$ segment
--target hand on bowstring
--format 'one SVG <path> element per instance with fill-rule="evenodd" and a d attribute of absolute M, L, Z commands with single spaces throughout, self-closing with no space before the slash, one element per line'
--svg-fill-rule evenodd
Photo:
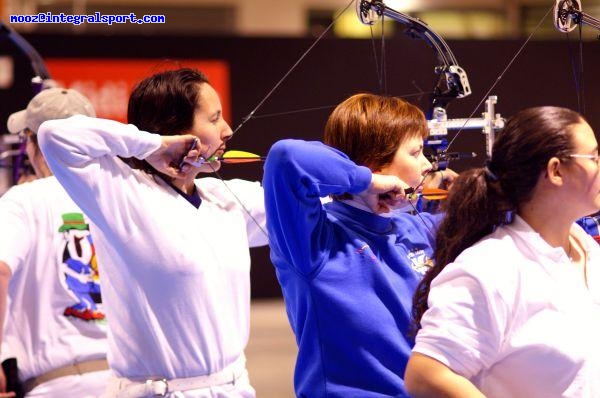
<path fill-rule="evenodd" d="M 373 173 L 371 182 L 368 188 L 364 191 L 356 195 L 357 199 L 377 214 L 389 212 L 397 208 L 407 205 L 409 201 L 406 196 L 405 191 L 410 186 L 395 176 L 378 174 Z"/>
<path fill-rule="evenodd" d="M 145 158 L 148 163 L 158 171 L 175 179 L 185 179 L 192 173 L 198 172 L 193 166 L 185 162 L 196 162 L 201 158 L 203 149 L 207 149 L 201 144 L 199 139 L 192 135 L 177 135 L 173 136 L 161 136 L 162 140 L 162 145 L 154 152 Z"/>
<path fill-rule="evenodd" d="M 458 175 L 454 170 L 447 168 L 443 170 L 437 170 L 433 171 L 426 176 L 423 183 L 423 188 L 426 189 L 435 188 L 439 188 L 449 190 L 452 184 Z"/>

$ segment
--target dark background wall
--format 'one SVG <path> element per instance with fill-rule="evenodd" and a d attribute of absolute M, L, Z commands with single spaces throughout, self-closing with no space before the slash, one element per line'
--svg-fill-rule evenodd
<path fill-rule="evenodd" d="M 194 58 L 227 60 L 231 70 L 232 128 L 237 127 L 242 120 L 264 97 L 313 43 L 312 39 L 282 39 L 199 37 L 87 36 L 31 35 L 25 37 L 44 58 Z M 373 45 L 370 40 L 323 39 L 312 50 L 248 122 L 236 134 L 228 146 L 265 155 L 274 141 L 284 138 L 319 139 L 328 114 L 336 104 L 352 94 L 361 91 L 382 92 L 377 76 Z M 543 105 L 556 105 L 579 109 L 571 65 L 578 60 L 579 44 L 550 41 L 529 43 L 500 81 L 498 77 L 524 41 L 466 41 L 449 43 L 461 66 L 467 71 L 473 92 L 470 97 L 453 101 L 448 108 L 449 118 L 464 118 L 474 112 L 478 118 L 485 109 L 475 109 L 493 83 L 499 83 L 490 94 L 498 96 L 497 112 L 506 117 L 525 107 Z M 401 37 L 386 41 L 385 59 L 387 82 L 385 90 L 388 94 L 402 96 L 429 91 L 434 87 L 436 58 L 431 48 L 422 41 Z M 583 47 L 585 78 L 585 114 L 594 129 L 600 128 L 599 97 L 595 92 L 600 86 L 600 78 L 596 72 L 600 64 L 600 42 L 585 42 Z M 16 81 L 12 90 L 0 90 L 0 120 L 6 120 L 8 114 L 25 106 L 31 96 L 29 85 L 31 70 L 24 56 L 16 55 Z M 252 285 L 254 298 L 276 296 L 280 293 L 266 248 L 253 249 Z M 459 171 L 469 167 L 480 165 L 484 159 L 484 141 L 480 131 L 463 131 L 450 150 L 475 152 L 480 155 L 475 159 L 453 163 L 451 167 Z M 227 178 L 261 179 L 262 166 L 257 164 L 223 166 L 222 175 Z M 12 44 L 0 37 L 0 55 L 18 53 Z M 428 109 L 428 94 L 406 97 L 423 109 Z"/>

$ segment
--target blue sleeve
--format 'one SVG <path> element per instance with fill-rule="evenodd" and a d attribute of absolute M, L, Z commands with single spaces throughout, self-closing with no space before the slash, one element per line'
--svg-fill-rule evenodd
<path fill-rule="evenodd" d="M 274 144 L 268 154 L 265 166 L 263 183 L 269 240 L 271 248 L 271 257 L 276 266 L 287 265 L 304 275 L 310 274 L 323 260 L 331 233 L 326 213 L 319 198 L 332 194 L 359 193 L 368 188 L 371 180 L 371 171 L 366 167 L 356 165 L 343 153 L 318 142 L 308 142 L 297 140 L 283 140 Z"/>

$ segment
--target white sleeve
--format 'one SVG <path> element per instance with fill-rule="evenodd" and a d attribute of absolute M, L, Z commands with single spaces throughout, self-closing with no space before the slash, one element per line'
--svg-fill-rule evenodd
<path fill-rule="evenodd" d="M 92 118 L 79 115 L 65 119 L 45 121 L 40 127 L 38 134 L 40 147 L 51 170 L 75 202 L 92 221 L 101 227 L 110 227 L 117 219 L 124 223 L 128 223 L 127 204 L 140 199 L 128 194 L 128 187 L 132 187 L 135 178 L 133 170 L 117 157 L 134 157 L 143 159 L 161 146 L 161 136 L 138 130 L 135 126 L 104 119 Z"/>
<path fill-rule="evenodd" d="M 87 164 L 91 163 L 104 156 L 134 157 L 143 159 L 160 147 L 161 137 L 157 134 L 153 134 L 139 130 L 133 125 L 127 125 L 111 120 L 96 118 L 80 115 L 76 115 L 66 119 L 52 120 L 44 122 L 40 127 L 38 134 L 40 146 L 47 160 L 57 166 L 64 165 L 68 167 L 83 167 Z"/>
<path fill-rule="evenodd" d="M 468 378 L 475 376 L 483 369 L 488 368 L 496 361 L 508 330 L 511 316 L 510 296 L 514 297 L 516 282 L 506 290 L 511 278 L 510 271 L 503 276 L 493 276 L 493 272 L 499 269 L 496 265 L 482 259 L 476 261 L 472 258 L 462 263 L 460 255 L 456 262 L 448 265 L 433 281 L 428 298 L 428 309 L 423 316 L 413 351 L 429 356 L 443 363 L 456 373 Z"/>

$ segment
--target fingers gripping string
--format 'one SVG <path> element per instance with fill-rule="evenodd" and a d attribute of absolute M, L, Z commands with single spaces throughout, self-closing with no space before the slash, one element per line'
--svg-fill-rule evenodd
<path fill-rule="evenodd" d="M 187 162 L 186 161 L 186 157 L 188 156 L 189 152 L 197 148 L 198 144 L 198 139 L 194 139 L 187 150 L 183 155 L 178 165 L 178 170 L 181 171 L 183 167 Z M 201 161 L 204 162 L 204 158 L 200 156 L 199 160 L 203 160 Z"/>

